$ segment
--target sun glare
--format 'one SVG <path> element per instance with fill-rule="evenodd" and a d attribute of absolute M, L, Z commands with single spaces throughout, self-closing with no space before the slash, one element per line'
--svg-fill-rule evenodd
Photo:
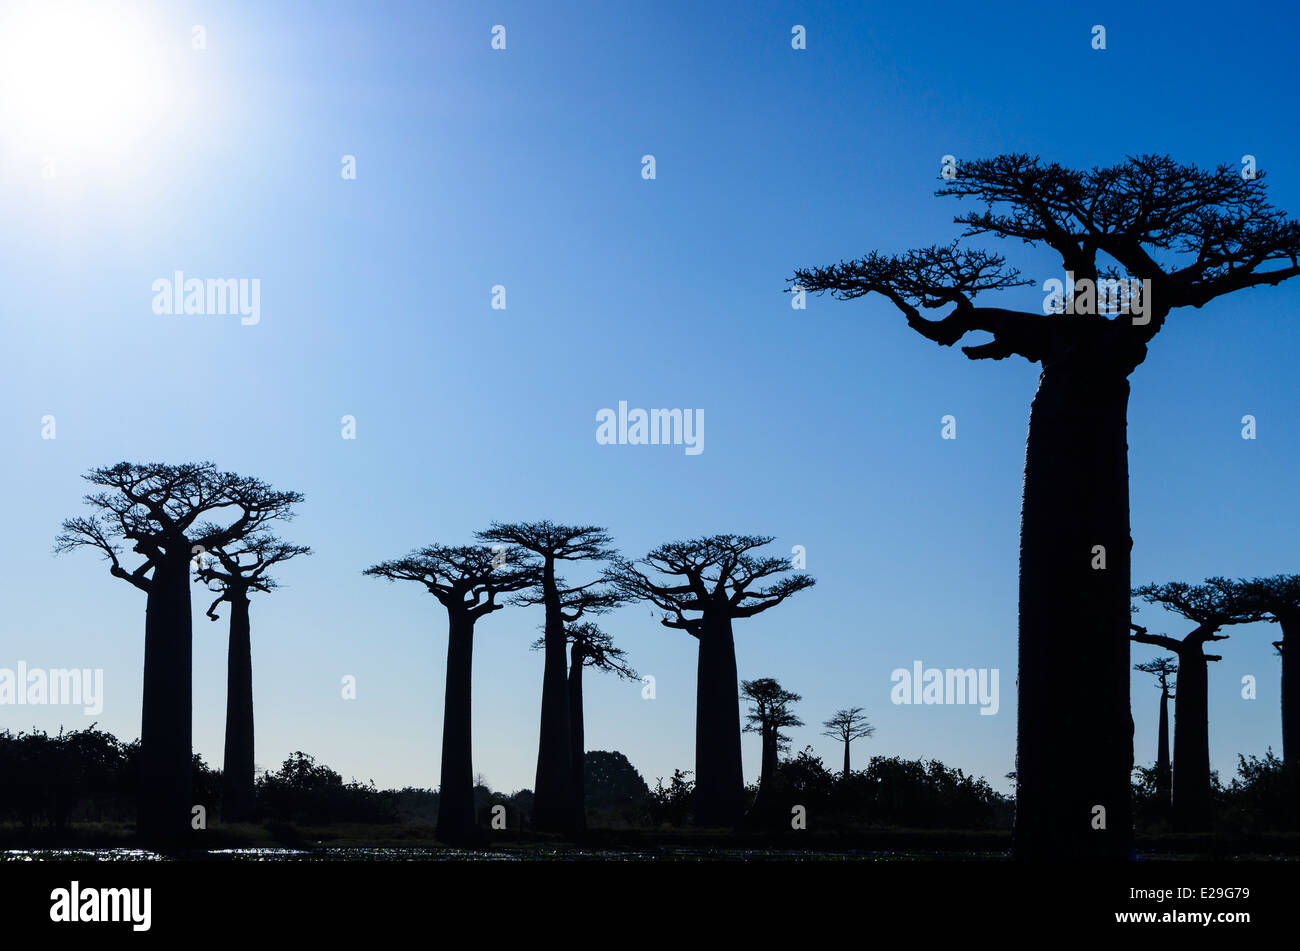
<path fill-rule="evenodd" d="M 33 3 L 5 3 L 0 18 L 0 135 L 20 150 L 69 157 L 120 154 L 148 130 L 165 109 L 172 91 L 164 64 L 168 50 L 154 29 L 133 8 L 112 2 L 43 0 Z"/>

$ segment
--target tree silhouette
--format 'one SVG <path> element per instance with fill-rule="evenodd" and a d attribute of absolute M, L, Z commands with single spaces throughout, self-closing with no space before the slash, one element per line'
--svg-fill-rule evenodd
<path fill-rule="evenodd" d="M 651 802 L 651 792 L 645 780 L 621 752 L 596 750 L 585 753 L 585 768 L 584 785 L 587 798 L 595 808 L 644 807 Z"/>
<path fill-rule="evenodd" d="M 772 794 L 771 787 L 777 772 L 778 754 L 789 747 L 789 736 L 781 731 L 787 728 L 803 726 L 803 721 L 790 709 L 790 705 L 802 700 L 802 696 L 784 689 L 774 678 L 760 678 L 755 680 L 742 681 L 740 697 L 752 703 L 743 732 L 758 733 L 761 739 L 761 761 L 759 786 L 753 809 L 754 814 L 760 816 L 770 810 Z"/>
<path fill-rule="evenodd" d="M 545 521 L 525 523 L 493 523 L 490 528 L 477 534 L 478 540 L 492 544 L 518 546 L 535 555 L 540 571 L 539 598 L 545 609 L 544 634 L 544 667 L 533 821 L 538 829 L 570 832 L 580 828 L 583 822 L 573 768 L 572 745 L 573 740 L 566 663 L 566 623 L 577 620 L 583 611 L 565 610 L 566 599 L 599 583 L 566 588 L 557 576 L 558 562 L 602 560 L 613 556 L 608 533 L 601 527 L 563 525 Z"/>
<path fill-rule="evenodd" d="M 1279 575 L 1239 582 L 1261 613 L 1261 618 L 1279 625 L 1282 635 L 1281 640 L 1272 642 L 1281 657 L 1281 702 L 1283 762 L 1289 766 L 1300 766 L 1300 575 Z"/>
<path fill-rule="evenodd" d="M 1259 620 L 1261 616 L 1239 585 L 1221 578 L 1211 578 L 1201 585 L 1172 582 L 1160 585 L 1150 584 L 1134 589 L 1133 594 L 1150 604 L 1157 604 L 1196 623 L 1196 627 L 1181 639 L 1159 634 L 1150 634 L 1145 627 L 1131 624 L 1132 640 L 1172 651 L 1178 657 L 1173 760 L 1173 811 L 1175 828 L 1181 831 L 1198 831 L 1209 828 L 1213 806 L 1209 758 L 1207 661 L 1220 661 L 1222 656 L 1206 654 L 1203 647 L 1207 642 L 1225 640 L 1228 636 L 1217 633 L 1222 627 Z"/>
<path fill-rule="evenodd" d="M 448 643 L 438 815 L 435 836 L 448 843 L 474 842 L 479 836 L 474 809 L 474 777 L 472 765 L 472 668 L 474 625 L 480 618 L 506 606 L 496 600 L 499 595 L 520 591 L 539 583 L 539 572 L 519 547 L 453 546 L 435 544 L 415 551 L 405 557 L 376 564 L 362 572 L 368 576 L 419 582 L 446 608 L 448 616 Z"/>
<path fill-rule="evenodd" d="M 1168 700 L 1170 699 L 1177 665 L 1174 657 L 1162 657 L 1151 661 L 1136 664 L 1134 670 L 1155 675 L 1161 692 L 1160 700 L 1156 766 L 1156 794 L 1161 814 L 1167 816 L 1171 808 L 1172 779 L 1169 740 Z"/>
<path fill-rule="evenodd" d="M 694 804 L 696 822 L 703 825 L 735 825 L 742 820 L 744 800 L 737 670 L 732 622 L 771 609 L 796 592 L 814 585 L 813 577 L 801 573 L 763 584 L 790 569 L 787 559 L 757 555 L 752 552 L 771 542 L 773 537 L 725 534 L 660 545 L 638 563 L 665 580 L 655 581 L 627 559 L 616 559 L 605 577 L 630 600 L 648 600 L 666 613 L 660 621 L 664 626 L 685 631 L 698 640 L 695 785 Z"/>
<path fill-rule="evenodd" d="M 847 780 L 850 774 L 850 744 L 855 739 L 872 737 L 875 732 L 875 727 L 871 725 L 861 707 L 838 710 L 832 717 L 823 723 L 825 729 L 821 735 L 842 741 L 844 745 L 844 753 L 842 779 Z"/>
<path fill-rule="evenodd" d="M 147 845 L 164 848 L 181 846 L 189 835 L 192 801 L 192 636 L 189 570 L 192 557 L 231 545 L 259 531 L 271 521 L 289 517 L 300 493 L 277 491 L 258 479 L 217 470 L 211 462 L 179 464 L 123 462 L 90 470 L 83 478 L 101 490 L 84 496 L 94 513 L 66 520 L 56 541 L 56 553 L 86 547 L 99 550 L 110 564 L 110 572 L 147 594 L 140 758 L 139 837 Z M 142 560 L 131 570 L 121 564 L 124 543 Z M 225 524 L 213 520 L 231 515 Z"/>
<path fill-rule="evenodd" d="M 1015 355 L 1043 366 L 1030 414 L 1023 487 L 1020 565 L 1017 785 L 1014 851 L 1018 858 L 1130 858 L 1132 854 L 1132 723 L 1128 694 L 1130 547 L 1126 414 L 1130 373 L 1144 361 L 1148 345 L 1174 309 L 1203 306 L 1222 295 L 1300 275 L 1300 227 L 1266 201 L 1262 174 L 1248 181 L 1230 164 L 1208 171 L 1161 156 L 1139 155 L 1116 165 L 1081 172 L 1019 153 L 961 164 L 938 196 L 973 197 L 985 207 L 956 217 L 966 236 L 993 235 L 1051 249 L 1066 268 L 1059 315 L 975 304 L 976 295 L 1029 284 L 1000 255 L 950 244 L 890 255 L 875 252 L 850 263 L 796 270 L 791 287 L 850 300 L 876 292 L 902 312 L 909 326 L 933 342 L 949 347 L 973 332 L 990 337 L 961 349 L 971 359 L 1001 359 Z M 1119 280 L 1119 267 L 1141 284 L 1128 315 L 1109 316 L 1095 294 L 1098 282 Z M 1098 803 L 1108 810 L 1106 830 L 1093 829 L 1091 818 Z"/>
<path fill-rule="evenodd" d="M 309 547 L 286 544 L 269 532 L 259 532 L 196 557 L 196 578 L 218 595 L 205 613 L 213 621 L 218 621 L 217 608 L 224 601 L 230 603 L 225 739 L 222 775 L 222 819 L 228 822 L 248 818 L 254 806 L 254 725 L 249 598 L 251 592 L 268 592 L 279 586 L 278 582 L 265 573 L 273 566 L 311 552 Z"/>
<path fill-rule="evenodd" d="M 585 721 L 583 691 L 583 670 L 586 666 L 601 671 L 612 672 L 624 679 L 637 680 L 639 675 L 627 664 L 625 651 L 614 646 L 612 637 L 593 622 L 582 621 L 566 624 L 566 635 L 570 650 L 568 674 L 568 685 L 571 731 L 571 754 L 577 792 L 579 813 L 585 823 L 587 773 L 585 745 Z M 582 598 L 588 601 L 588 611 L 593 610 L 592 603 L 600 600 L 612 607 L 618 597 L 609 592 L 600 592 L 593 595 L 582 594 Z M 532 649 L 544 650 L 545 640 L 543 636 L 533 643 Z"/>

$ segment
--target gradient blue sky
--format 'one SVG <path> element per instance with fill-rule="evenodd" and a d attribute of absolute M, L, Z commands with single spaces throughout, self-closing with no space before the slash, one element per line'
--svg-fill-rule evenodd
<path fill-rule="evenodd" d="M 85 140 L 56 155 L 55 178 L 41 177 L 48 144 L 0 126 L 0 258 L 6 337 L 0 356 L 1 498 L 10 500 L 0 574 L 5 608 L 0 666 L 104 667 L 107 698 L 99 726 L 127 738 L 139 733 L 144 598 L 88 553 L 50 554 L 61 519 L 82 512 L 83 471 L 118 460 L 210 460 L 307 495 L 285 536 L 318 552 L 280 572 L 285 588 L 253 603 L 258 766 L 271 768 L 301 748 L 345 775 L 387 786 L 437 784 L 446 616 L 426 592 L 362 577 L 364 567 L 430 542 L 459 543 L 492 520 L 546 519 L 607 524 L 624 552 L 638 556 L 661 541 L 714 532 L 772 533 L 780 553 L 803 544 L 817 587 L 736 628 L 741 677 L 775 676 L 804 697 L 794 738 L 838 764 L 839 749 L 814 726 L 841 706 L 864 705 L 879 731 L 854 753 L 936 757 L 1007 788 L 1014 759 L 1018 524 L 1025 429 L 1038 369 L 1022 361 L 976 362 L 917 337 L 885 302 L 817 299 L 795 312 L 782 288 L 794 267 L 950 240 L 957 203 L 932 197 L 944 153 L 966 159 L 1022 150 L 1081 168 L 1155 150 L 1207 166 L 1255 154 L 1279 206 L 1300 213 L 1300 138 L 1292 117 L 1294 6 L 1240 18 L 1208 3 L 979 4 L 950 8 L 878 3 L 163 3 L 133 6 L 139 60 L 166 81 L 166 102 L 112 148 Z M 1175 314 L 1133 379 L 1130 422 L 1134 582 L 1296 571 L 1298 283 Z M 609 677 L 588 678 L 588 748 L 622 750 L 649 781 L 693 765 L 694 642 L 639 606 L 608 616 L 605 625 L 658 687 L 655 701 Z M 475 766 L 495 788 L 532 787 L 541 673 L 537 609 L 508 609 L 480 624 L 475 657 Z M 1273 629 L 1236 628 L 1210 678 L 1212 765 L 1228 779 L 1238 753 L 1281 748 Z M 260 278 L 262 322 L 153 314 L 151 283 L 180 269 L 188 276 Z M 618 404 L 704 409 L 705 451 L 595 444 L 595 412 Z M 1002 708 L 891 705 L 890 671 L 912 665 L 1000 668 Z M 209 623 L 195 591 L 195 750 L 221 763 L 226 623 Z M 0 707 L 0 728 L 79 728 L 90 720 L 71 708 Z M 1137 761 L 1153 760 L 1157 691 L 1134 674 Z M 1011 244 L 1005 251 L 1037 282 L 1061 273 L 1051 255 Z M 1154 630 L 1180 633 L 1189 625 L 1148 608 L 1138 617 Z M 746 778 L 757 776 L 757 739 L 745 737 Z M 1006 298 L 1035 309 L 1043 292 L 1029 288 Z M 508 310 L 489 308 L 492 285 L 507 286 Z M 493 24 L 507 26 L 507 51 L 489 48 Z M 807 26 L 808 50 L 790 49 L 792 25 Z M 340 699 L 340 678 L 358 677 L 358 700 Z M 1242 440 L 1240 418 L 1257 416 L 1258 440 Z M 958 439 L 940 439 L 942 415 L 957 417 Z M 1090 48 L 1092 25 L 1107 26 L 1107 50 Z M 1258 700 L 1240 698 L 1245 674 L 1258 677 Z M 657 156 L 657 180 L 641 179 L 644 153 Z M 357 439 L 340 438 L 342 415 L 357 417 Z M 356 155 L 356 181 L 339 176 L 343 155 Z M 206 27 L 207 49 L 191 49 L 192 25 Z M 40 438 L 44 415 L 57 417 L 57 439 Z"/>

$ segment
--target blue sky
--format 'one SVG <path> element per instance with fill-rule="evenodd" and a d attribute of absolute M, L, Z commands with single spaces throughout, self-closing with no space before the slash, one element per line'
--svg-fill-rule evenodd
<path fill-rule="evenodd" d="M 1025 430 L 1038 369 L 1022 361 L 977 362 L 918 337 L 884 301 L 816 299 L 796 312 L 783 290 L 793 268 L 951 240 L 958 203 L 933 197 L 941 160 L 1025 150 L 1079 168 L 1154 151 L 1208 166 L 1256 155 L 1275 203 L 1296 213 L 1298 136 L 1290 115 L 1292 7 L 1260 18 L 1224 17 L 1210 4 L 968 5 L 957 12 L 887 4 L 164 3 L 133 5 L 122 39 L 150 82 L 149 108 L 123 117 L 110 144 L 54 120 L 0 125 L 0 263 L 7 337 L 0 359 L 0 430 L 12 455 L 0 475 L 6 514 L 0 666 L 104 667 L 107 697 L 99 726 L 127 738 L 138 735 L 144 598 L 89 554 L 51 555 L 60 520 L 80 512 L 84 470 L 119 460 L 209 460 L 307 495 L 285 537 L 317 551 L 279 572 L 284 588 L 252 604 L 258 766 L 273 768 L 296 748 L 380 786 L 437 785 L 446 617 L 431 595 L 362 577 L 364 567 L 427 543 L 465 541 L 492 520 L 549 519 L 607 525 L 624 553 L 638 556 L 662 541 L 716 532 L 772 533 L 777 553 L 803 544 L 817 587 L 736 628 L 741 677 L 773 676 L 804 697 L 794 738 L 838 764 L 839 749 L 814 726 L 842 706 L 863 705 L 879 730 L 854 753 L 936 757 L 1007 788 L 1014 757 L 1018 523 Z M 1172 318 L 1133 377 L 1130 426 L 1134 582 L 1296 572 L 1296 533 L 1298 285 L 1248 292 Z M 649 780 L 693 765 L 694 643 L 639 606 L 608 616 L 604 625 L 656 685 L 656 700 L 608 677 L 588 679 L 588 748 L 622 750 Z M 533 785 L 541 672 L 536 609 L 507 609 L 480 624 L 475 657 L 475 767 L 498 789 Z M 1212 765 L 1228 778 L 1238 753 L 1281 748 L 1273 629 L 1256 625 L 1235 629 L 1210 677 Z M 891 705 L 890 672 L 918 660 L 927 666 L 1000 668 L 1001 708 Z M 155 316 L 151 283 L 179 270 L 192 277 L 260 279 L 261 318 Z M 597 445 L 595 414 L 618 405 L 703 409 L 706 448 Z M 195 749 L 219 765 L 223 733 L 226 623 L 207 622 L 195 592 Z M 84 727 L 79 709 L 0 707 L 0 728 Z M 1157 691 L 1134 674 L 1137 761 L 1153 759 Z M 1051 255 L 1011 244 L 1002 249 L 1036 282 L 1060 274 Z M 1180 633 L 1190 625 L 1146 607 L 1138 618 L 1153 630 Z M 758 775 L 757 740 L 745 737 L 746 778 Z M 1005 299 L 1036 310 L 1042 292 L 1029 288 Z M 957 417 L 957 440 L 939 438 L 943 415 Z M 1258 439 L 1241 439 L 1242 415 L 1258 418 Z M 1258 678 L 1258 699 L 1240 698 L 1242 676 Z M 807 50 L 790 49 L 793 25 L 807 27 Z M 1107 27 L 1107 49 L 1091 49 L 1093 24 Z M 490 48 L 493 25 L 506 26 L 507 49 Z M 339 696 L 345 674 L 358 680 L 356 701 Z M 642 155 L 656 156 L 656 179 L 641 178 Z M 356 180 L 340 176 L 343 155 L 356 156 Z M 341 438 L 342 416 L 356 417 L 356 440 Z M 507 288 L 506 310 L 489 306 L 496 284 Z M 102 77 L 71 74 L 89 96 Z M 56 417 L 57 438 L 41 439 L 45 415 Z"/>

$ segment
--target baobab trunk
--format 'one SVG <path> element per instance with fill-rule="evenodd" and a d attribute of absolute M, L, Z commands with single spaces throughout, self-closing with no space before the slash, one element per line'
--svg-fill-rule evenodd
<path fill-rule="evenodd" d="M 1030 417 L 1024 476 L 1020 560 L 1017 785 L 1014 852 L 1019 859 L 1127 859 L 1132 857 L 1131 767 L 1133 729 L 1129 701 L 1130 546 L 1126 416 L 1129 387 L 1126 371 L 1112 355 L 1094 353 L 1047 364 L 1041 374 Z"/>
<path fill-rule="evenodd" d="M 1172 786 L 1169 742 L 1168 705 L 1168 692 L 1162 689 L 1160 702 L 1158 746 L 1156 769 L 1156 789 L 1160 812 L 1164 816 L 1168 816 L 1171 806 L 1171 790 Z"/>
<path fill-rule="evenodd" d="M 740 823 L 744 807 L 744 788 L 741 755 L 741 735 L 737 668 L 730 618 L 713 618 L 706 611 L 700 631 L 697 682 L 695 821 L 699 825 L 730 826 Z"/>
<path fill-rule="evenodd" d="M 465 841 L 474 836 L 476 829 L 473 799 L 471 704 L 473 637 L 473 620 L 452 614 L 449 622 L 438 816 L 435 834 L 442 841 L 456 843 Z"/>
<path fill-rule="evenodd" d="M 1281 703 L 1283 760 L 1286 765 L 1300 767 L 1300 618 L 1291 617 L 1279 619 L 1282 635 L 1280 650 L 1281 656 Z"/>
<path fill-rule="evenodd" d="M 772 811 L 772 784 L 776 774 L 778 756 L 776 727 L 763 728 L 761 739 L 761 760 L 759 785 L 753 809 L 754 814 L 765 816 Z"/>
<path fill-rule="evenodd" d="M 844 748 L 842 779 L 847 780 L 850 774 L 850 741 L 846 739 Z"/>
<path fill-rule="evenodd" d="M 1179 831 L 1204 831 L 1210 828 L 1212 813 L 1208 740 L 1208 691 L 1207 660 L 1199 644 L 1185 644 L 1179 655 L 1177 690 L 1175 698 L 1175 719 L 1173 769 L 1173 808 L 1175 828 Z"/>
<path fill-rule="evenodd" d="M 569 693 L 569 709 L 571 729 L 571 755 L 573 767 L 573 789 L 576 805 L 578 829 L 585 828 L 585 733 L 582 678 L 584 658 L 579 644 L 575 643 L 571 650 L 568 685 Z"/>
<path fill-rule="evenodd" d="M 147 847 L 167 849 L 182 846 L 189 838 L 192 804 L 192 640 L 188 549 L 167 553 L 154 570 L 147 599 L 145 634 L 138 813 L 138 834 Z"/>
<path fill-rule="evenodd" d="M 234 589 L 229 594 L 230 618 L 226 722 L 222 788 L 222 816 L 224 821 L 240 821 L 251 815 L 254 799 L 254 724 L 249 603 L 246 593 Z"/>
<path fill-rule="evenodd" d="M 544 646 L 544 670 L 533 820 L 538 829 L 564 832 L 572 830 L 576 824 L 571 745 L 572 741 L 566 666 L 566 637 L 553 560 L 548 559 L 544 565 L 543 588 L 545 611 Z"/>

